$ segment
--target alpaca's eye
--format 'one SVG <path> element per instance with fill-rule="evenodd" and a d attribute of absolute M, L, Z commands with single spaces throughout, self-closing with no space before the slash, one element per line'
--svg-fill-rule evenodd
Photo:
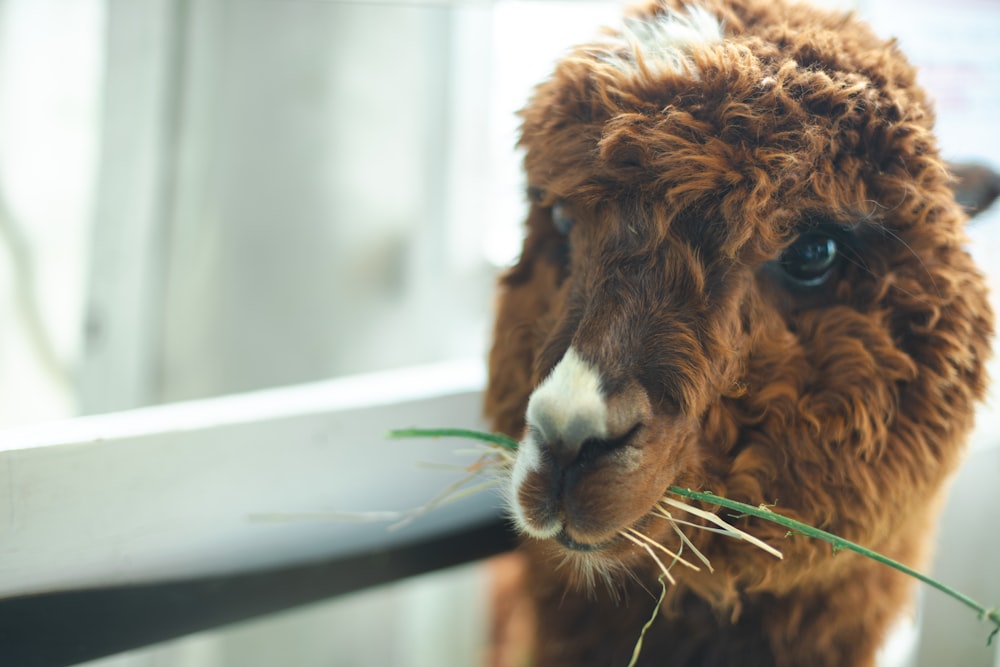
<path fill-rule="evenodd" d="M 826 234 L 815 232 L 808 232 L 803 234 L 790 246 L 784 251 L 779 260 L 779 264 L 787 277 L 801 286 L 810 287 L 818 286 L 827 280 L 835 267 L 839 257 L 837 240 Z"/>
<path fill-rule="evenodd" d="M 557 231 L 564 236 L 568 235 L 575 221 L 570 214 L 565 203 L 559 202 L 552 206 L 552 216 L 553 224 Z"/>

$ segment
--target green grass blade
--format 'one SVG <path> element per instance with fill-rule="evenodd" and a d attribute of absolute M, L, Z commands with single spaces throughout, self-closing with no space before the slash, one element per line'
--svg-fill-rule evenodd
<path fill-rule="evenodd" d="M 634 647 L 632 655 L 627 667 L 634 667 L 637 663 L 641 651 L 645 636 L 650 628 L 657 618 L 665 597 L 667 590 L 667 586 L 664 580 L 664 575 L 660 575 L 659 580 L 662 589 L 656 604 L 650 617 L 641 629 L 639 637 Z"/>
<path fill-rule="evenodd" d="M 478 440 L 499 446 L 510 451 L 516 451 L 518 446 L 517 441 L 505 435 L 485 432 L 469 429 L 447 428 L 432 428 L 426 429 L 416 428 L 391 430 L 388 434 L 390 438 L 430 438 L 451 437 Z"/>
<path fill-rule="evenodd" d="M 980 619 L 992 622 L 996 627 L 990 634 L 987 644 L 991 643 L 1000 630 L 1000 611 L 985 607 L 969 597 L 937 580 L 872 550 L 840 537 L 796 520 L 785 517 L 766 508 L 753 506 L 719 496 L 709 492 L 699 492 L 672 486 L 668 490 L 677 495 L 721 506 L 780 525 L 795 533 L 824 541 L 832 545 L 835 551 L 849 550 L 904 573 L 942 592 L 977 612 Z"/>

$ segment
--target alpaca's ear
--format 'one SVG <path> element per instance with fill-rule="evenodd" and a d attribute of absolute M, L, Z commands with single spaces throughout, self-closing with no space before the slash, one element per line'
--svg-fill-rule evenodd
<path fill-rule="evenodd" d="M 981 164 L 953 162 L 947 165 L 953 177 L 952 188 L 955 194 L 956 201 L 965 208 L 970 217 L 974 217 L 988 208 L 1000 195 L 1000 175 L 990 167 Z"/>

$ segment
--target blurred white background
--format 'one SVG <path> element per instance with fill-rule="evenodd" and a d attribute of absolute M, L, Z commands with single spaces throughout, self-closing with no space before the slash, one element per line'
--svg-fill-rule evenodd
<path fill-rule="evenodd" d="M 617 21 L 622 3 L 537 0 L 327 1 L 321 0 L 0 0 L 0 319 L 0 426 L 260 389 L 432 361 L 484 356 L 488 342 L 495 276 L 518 252 L 524 194 L 515 146 L 516 111 L 564 48 Z M 456 635 L 481 579 L 471 567 L 103 662 L 110 665 L 256 665 L 283 664 L 460 664 L 478 645 Z M 1000 102 L 1000 6 L 991 0 L 861 0 L 822 4 L 856 9 L 885 36 L 897 35 L 937 102 L 940 141 L 946 156 L 1000 165 L 1000 137 L 994 117 Z M 1000 242 L 1000 216 L 994 211 L 973 228 L 973 249 L 993 271 Z"/>

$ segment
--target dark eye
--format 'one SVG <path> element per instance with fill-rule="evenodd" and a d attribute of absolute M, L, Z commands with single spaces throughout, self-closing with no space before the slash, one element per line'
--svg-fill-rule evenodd
<path fill-rule="evenodd" d="M 829 278 L 839 259 L 838 242 L 829 235 L 817 232 L 808 232 L 803 234 L 790 246 L 782 254 L 778 262 L 785 275 L 794 282 L 804 287 L 814 287 L 822 284 Z"/>
<path fill-rule="evenodd" d="M 558 202 L 552 206 L 552 216 L 553 224 L 557 231 L 564 236 L 568 235 L 575 221 L 570 214 L 567 205 L 563 202 Z"/>

